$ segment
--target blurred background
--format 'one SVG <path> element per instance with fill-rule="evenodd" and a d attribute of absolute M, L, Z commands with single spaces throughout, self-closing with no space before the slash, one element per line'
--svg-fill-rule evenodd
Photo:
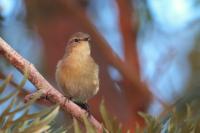
<path fill-rule="evenodd" d="M 97 119 L 101 121 L 99 110 L 99 105 L 103 98 L 107 108 L 112 115 L 116 117 L 119 122 L 123 124 L 123 128 L 133 131 L 137 123 L 144 125 L 143 119 L 139 116 L 137 112 L 147 112 L 155 116 L 161 116 L 164 111 L 168 109 L 183 95 L 196 90 L 200 82 L 200 47 L 199 43 L 200 27 L 200 0 L 106 0 L 9 0 L 0 0 L 0 36 L 4 39 L 17 51 L 23 56 L 35 65 L 45 78 L 57 88 L 54 77 L 57 62 L 63 56 L 68 39 L 74 33 L 79 31 L 89 33 L 92 38 L 92 55 L 100 67 L 100 93 L 89 101 L 91 111 Z M 19 82 L 23 76 L 12 67 L 1 57 L 0 60 L 0 67 L 1 77 L 10 73 L 14 75 L 15 82 Z M 34 87 L 31 83 L 27 82 L 25 88 L 30 91 L 35 91 Z"/>

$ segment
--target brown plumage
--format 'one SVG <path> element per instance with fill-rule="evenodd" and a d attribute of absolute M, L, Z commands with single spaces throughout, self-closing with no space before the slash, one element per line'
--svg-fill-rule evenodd
<path fill-rule="evenodd" d="M 99 75 L 98 77 L 99 70 L 98 66 L 93 59 L 90 54 L 90 45 L 89 43 L 90 37 L 89 35 L 84 33 L 78 32 L 71 37 L 68 42 L 65 53 L 62 59 L 58 62 L 56 72 L 56 80 L 58 84 L 68 98 L 77 103 L 85 103 L 98 92 L 99 88 Z"/>

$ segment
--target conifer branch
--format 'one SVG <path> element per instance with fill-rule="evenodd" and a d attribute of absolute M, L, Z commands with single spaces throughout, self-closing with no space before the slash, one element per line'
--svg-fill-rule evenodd
<path fill-rule="evenodd" d="M 44 95 L 42 96 L 48 97 L 48 100 L 53 104 L 59 104 L 62 109 L 70 114 L 77 119 L 82 121 L 82 118 L 87 112 L 68 99 L 67 99 L 56 89 L 40 74 L 34 66 L 33 64 L 32 64 L 24 58 L 12 48 L 0 37 L 0 54 L 23 74 L 25 74 L 26 70 L 28 73 L 28 79 L 37 89 L 37 91 L 36 92 L 26 96 L 25 99 L 26 100 L 31 100 L 29 99 L 37 93 L 40 92 Z M 88 118 L 91 123 L 98 131 L 99 132 L 103 132 L 103 128 L 101 124 L 92 116 L 88 117 Z"/>

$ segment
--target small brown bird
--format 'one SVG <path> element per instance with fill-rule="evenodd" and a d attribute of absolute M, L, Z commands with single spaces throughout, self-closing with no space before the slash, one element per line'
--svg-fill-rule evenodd
<path fill-rule="evenodd" d="M 56 72 L 56 80 L 59 86 L 63 91 L 67 97 L 68 98 L 75 102 L 76 104 L 85 109 L 88 110 L 87 100 L 94 96 L 98 91 L 99 89 L 99 70 L 98 66 L 93 59 L 90 54 L 91 53 L 90 48 L 90 42 L 89 44 L 90 37 L 89 35 L 81 32 L 79 32 L 72 35 L 72 36 L 69 40 L 66 49 L 65 53 L 62 59 L 58 62 Z"/>

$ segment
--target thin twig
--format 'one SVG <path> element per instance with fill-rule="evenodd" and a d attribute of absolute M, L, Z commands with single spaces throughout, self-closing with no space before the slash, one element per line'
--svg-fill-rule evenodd
<path fill-rule="evenodd" d="M 27 88 L 21 88 L 19 93 L 18 96 L 22 98 L 24 98 L 26 96 L 31 94 L 30 90 L 29 92 Z M 51 102 L 45 99 L 40 99 L 35 102 L 37 103 L 39 103 L 37 104 L 48 106 L 53 105 Z M 18 85 L 15 81 L 11 80 L 9 83 L 10 85 L 16 88 L 19 87 L 19 83 Z M 6 78 L 6 74 L 5 76 L 1 71 L 0 74 L 0 79 L 3 80 Z"/>
<path fill-rule="evenodd" d="M 37 89 L 37 90 L 42 92 L 44 96 L 49 96 L 50 98 L 48 99 L 50 102 L 55 104 L 55 103 L 60 105 L 63 110 L 69 112 L 71 115 L 79 120 L 82 120 L 83 115 L 88 113 L 86 111 L 82 109 L 71 101 L 67 99 L 57 90 L 38 72 L 34 66 L 20 55 L 13 49 L 1 38 L 0 39 L 0 54 L 6 59 L 22 73 L 24 74 L 26 70 L 28 73 L 28 79 L 34 84 Z M 91 123 L 98 131 L 98 132 L 102 132 L 102 125 L 92 116 L 90 117 L 88 117 L 88 119 Z"/>

